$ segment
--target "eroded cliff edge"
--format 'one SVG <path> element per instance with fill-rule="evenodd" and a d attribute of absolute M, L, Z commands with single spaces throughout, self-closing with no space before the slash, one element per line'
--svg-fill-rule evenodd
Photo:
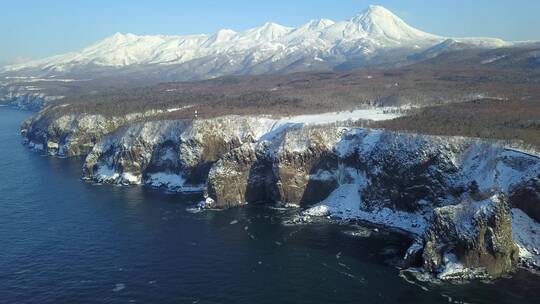
<path fill-rule="evenodd" d="M 465 138 L 425 136 L 349 127 L 339 124 L 314 125 L 266 117 L 227 116 L 210 119 L 140 121 L 140 117 L 153 118 L 152 113 L 134 115 L 120 118 L 75 114 L 52 117 L 41 114 L 22 125 L 22 133 L 30 146 L 53 155 L 86 157 L 83 169 L 84 178 L 98 182 L 125 184 L 143 184 L 175 191 L 203 191 L 207 198 L 200 208 L 226 208 L 252 203 L 269 203 L 301 206 L 303 210 L 293 222 L 308 222 L 317 217 L 365 221 L 405 231 L 414 238 L 405 260 L 410 265 L 444 279 L 476 277 L 497 277 L 509 272 L 519 263 L 530 268 L 539 268 L 540 226 L 538 220 L 540 159 L 535 156 L 508 149 L 494 143 Z"/>

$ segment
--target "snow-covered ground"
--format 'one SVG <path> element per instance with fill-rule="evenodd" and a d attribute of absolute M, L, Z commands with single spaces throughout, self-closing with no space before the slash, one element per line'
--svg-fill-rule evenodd
<path fill-rule="evenodd" d="M 4 78 L 9 79 L 13 79 L 14 82 L 30 83 L 39 82 L 62 82 L 67 83 L 72 82 L 89 81 L 89 79 L 78 79 L 58 78 L 47 78 L 27 77 L 8 77 L 10 76 Z"/>
<path fill-rule="evenodd" d="M 519 183 L 524 182 L 533 177 L 540 171 L 540 167 L 537 158 L 525 153 L 504 148 L 504 147 L 478 141 L 478 143 L 471 146 L 466 152 L 460 160 L 456 160 L 456 164 L 463 167 L 463 171 L 465 176 L 468 180 L 477 182 L 480 190 L 485 191 L 492 189 L 496 184 L 503 192 L 509 192 L 511 186 Z"/>
<path fill-rule="evenodd" d="M 512 227 L 513 237 L 517 244 L 520 250 L 520 257 L 535 264 L 538 267 L 540 267 L 540 224 L 533 219 L 532 219 L 520 209 L 514 208 L 512 211 Z"/>
<path fill-rule="evenodd" d="M 287 117 L 280 119 L 280 124 L 293 123 L 301 123 L 307 125 L 315 125 L 328 124 L 338 122 L 362 120 L 370 120 L 374 121 L 389 120 L 402 116 L 402 109 L 397 107 L 374 107 L 374 108 L 351 110 L 353 111 L 331 112 L 318 114 Z"/>
<path fill-rule="evenodd" d="M 187 185 L 184 177 L 178 174 L 161 172 L 149 174 L 147 180 L 146 178 L 145 184 L 153 187 L 160 188 L 165 188 L 172 191 L 183 192 L 202 192 L 204 189 L 204 185 Z"/>
<path fill-rule="evenodd" d="M 193 105 L 189 105 L 185 106 L 176 108 L 170 108 L 165 111 L 169 113 L 170 113 L 179 111 L 187 109 L 193 107 Z"/>
<path fill-rule="evenodd" d="M 330 194 L 328 198 L 303 212 L 303 216 L 309 216 L 320 217 L 329 216 L 344 219 L 352 219 L 363 220 L 371 223 L 378 224 L 388 227 L 400 229 L 416 235 L 421 235 L 425 230 L 427 226 L 427 222 L 423 215 L 393 210 L 386 208 L 382 208 L 374 210 L 367 210 L 364 205 L 360 193 L 360 186 L 353 184 L 342 185 Z"/>

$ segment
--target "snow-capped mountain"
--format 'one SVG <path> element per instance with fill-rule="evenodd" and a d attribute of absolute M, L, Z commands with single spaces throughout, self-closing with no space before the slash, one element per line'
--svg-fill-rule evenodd
<path fill-rule="evenodd" d="M 262 26 L 241 32 L 225 29 L 211 35 L 171 36 L 142 36 L 118 33 L 80 51 L 15 65 L 3 67 L 3 71 L 8 73 L 19 72 L 28 72 L 41 75 L 82 71 L 87 72 L 97 69 L 126 69 L 137 67 L 139 72 L 141 66 L 161 69 L 165 69 L 170 77 L 179 80 L 208 78 L 231 74 L 257 74 L 277 72 L 303 71 L 330 68 L 352 61 L 355 65 L 368 63 L 375 58 L 379 62 L 400 60 L 411 54 L 418 53 L 445 41 L 447 38 L 423 32 L 408 25 L 396 15 L 381 6 L 370 6 L 367 10 L 349 20 L 336 22 L 327 19 L 313 20 L 298 28 L 292 28 L 273 23 L 267 23 Z M 497 39 L 461 39 L 460 42 L 484 47 L 497 47 L 509 44 Z"/>

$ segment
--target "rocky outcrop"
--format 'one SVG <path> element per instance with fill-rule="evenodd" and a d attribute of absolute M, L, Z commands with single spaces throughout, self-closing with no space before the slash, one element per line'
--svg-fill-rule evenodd
<path fill-rule="evenodd" d="M 426 271 L 437 274 L 440 279 L 460 279 L 474 277 L 497 277 L 512 270 L 519 258 L 519 250 L 512 237 L 512 223 L 509 206 L 502 197 L 494 196 L 482 201 L 467 201 L 454 205 L 435 208 L 431 222 L 424 235 L 424 246 L 422 256 L 423 266 Z"/>

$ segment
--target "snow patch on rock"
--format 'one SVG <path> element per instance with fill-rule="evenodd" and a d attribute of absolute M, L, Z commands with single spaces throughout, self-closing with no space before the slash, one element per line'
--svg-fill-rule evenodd
<path fill-rule="evenodd" d="M 422 234 L 425 230 L 427 226 L 426 220 L 422 215 L 383 208 L 372 210 L 366 209 L 362 201 L 359 186 L 354 184 L 342 185 L 331 193 L 329 197 L 324 200 L 320 203 L 304 211 L 303 215 L 319 217 L 330 216 L 342 219 L 351 220 L 363 220 L 375 224 L 379 224 L 388 227 L 400 229 L 416 235 Z"/>
<path fill-rule="evenodd" d="M 540 269 L 540 224 L 519 209 L 515 208 L 512 211 L 512 231 L 513 237 L 520 250 L 520 257 L 524 263 L 528 264 Z"/>
<path fill-rule="evenodd" d="M 463 280 L 484 278 L 488 278 L 488 276 L 484 269 L 480 268 L 470 268 L 466 267 L 460 263 L 455 255 L 450 253 L 446 253 L 443 258 L 443 264 L 444 266 L 441 272 L 437 274 L 437 278 L 443 280 Z"/>

